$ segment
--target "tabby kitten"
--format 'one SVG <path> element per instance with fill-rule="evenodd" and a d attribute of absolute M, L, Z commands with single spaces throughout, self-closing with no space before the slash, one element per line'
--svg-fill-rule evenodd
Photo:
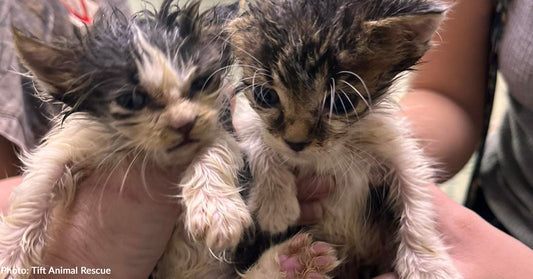
<path fill-rule="evenodd" d="M 10 268 L 26 268 L 39 265 L 46 242 L 50 216 L 55 209 L 67 210 L 76 188 L 86 178 L 94 173 L 111 171 L 122 162 L 132 165 L 137 160 L 144 166 L 159 168 L 187 168 L 180 182 L 181 193 L 176 192 L 184 206 L 184 220 L 177 220 L 177 237 L 189 241 L 189 233 L 196 239 L 204 239 L 208 247 L 216 250 L 236 246 L 242 233 L 251 223 L 250 215 L 236 185 L 236 174 L 243 164 L 240 151 L 233 137 L 220 126 L 218 108 L 224 99 L 224 70 L 232 61 L 222 26 L 227 19 L 219 17 L 215 10 L 199 13 L 199 2 L 194 1 L 184 8 L 180 8 L 170 0 L 165 0 L 158 14 L 145 10 L 129 19 L 116 10 L 101 13 L 93 25 L 77 32 L 77 38 L 65 38 L 49 44 L 14 30 L 14 40 L 17 51 L 24 65 L 30 70 L 46 98 L 64 105 L 65 115 L 56 119 L 53 128 L 39 147 L 25 156 L 24 181 L 14 190 L 8 214 L 0 221 L 0 266 Z M 13 278 L 14 274 L 3 274 L 4 277 Z"/>
<path fill-rule="evenodd" d="M 436 229 L 428 184 L 433 183 L 431 165 L 409 133 L 408 123 L 399 116 L 393 93 L 400 91 L 397 80 L 417 62 L 430 46 L 430 40 L 442 20 L 446 8 L 437 2 L 428 0 L 264 0 L 251 3 L 248 12 L 231 24 L 233 53 L 243 67 L 244 94 L 247 99 L 238 102 L 234 121 L 237 133 L 249 159 L 253 180 L 249 204 L 262 230 L 272 233 L 279 233 L 294 225 L 300 214 L 296 193 L 295 176 L 316 175 L 335 178 L 335 189 L 323 202 L 323 220 L 307 229 L 314 237 L 335 245 L 344 264 L 337 271 L 338 278 L 365 278 L 370 275 L 393 270 L 402 278 L 436 278 L 457 279 L 462 277 L 456 270 Z"/>

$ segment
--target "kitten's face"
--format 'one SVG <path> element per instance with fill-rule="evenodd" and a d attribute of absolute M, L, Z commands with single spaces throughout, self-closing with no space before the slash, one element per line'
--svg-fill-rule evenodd
<path fill-rule="evenodd" d="M 186 163 L 199 149 L 212 141 L 218 128 L 217 100 L 223 88 L 224 67 L 230 65 L 230 53 L 220 36 L 221 28 L 208 22 L 198 12 L 198 5 L 194 4 L 180 10 L 171 6 L 171 1 L 165 1 L 159 14 L 153 15 L 146 12 L 128 21 L 121 15 L 101 16 L 78 41 L 50 46 L 17 33 L 15 37 L 18 51 L 23 61 L 34 74 L 40 83 L 53 98 L 67 104 L 72 112 L 86 112 L 99 121 L 109 124 L 115 132 L 121 147 L 145 151 L 155 159 L 169 163 Z"/>
<path fill-rule="evenodd" d="M 415 64 L 427 49 L 429 40 L 441 20 L 442 8 L 428 1 L 407 1 L 299 0 L 267 0 L 251 4 L 249 13 L 232 23 L 232 41 L 236 57 L 243 66 L 245 93 L 251 104 L 264 122 L 264 137 L 267 144 L 280 152 L 297 156 L 309 155 L 332 151 L 350 137 L 354 136 L 355 127 L 365 119 L 365 115 L 375 108 L 386 94 L 397 75 Z"/>

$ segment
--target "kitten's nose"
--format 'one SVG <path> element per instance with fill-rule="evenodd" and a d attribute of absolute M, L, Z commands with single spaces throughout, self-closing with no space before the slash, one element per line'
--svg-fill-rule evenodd
<path fill-rule="evenodd" d="M 169 126 L 170 129 L 174 131 L 184 135 L 184 136 L 188 136 L 191 131 L 194 127 L 197 121 L 197 117 L 193 119 L 189 120 L 184 120 L 172 122 Z"/>
<path fill-rule="evenodd" d="M 309 142 L 293 142 L 286 140 L 284 140 L 287 145 L 293 150 L 297 152 L 301 151 L 307 146 L 311 143 Z"/>

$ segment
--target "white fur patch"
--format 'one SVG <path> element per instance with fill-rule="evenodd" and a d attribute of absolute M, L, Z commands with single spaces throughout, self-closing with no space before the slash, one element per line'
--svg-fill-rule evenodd
<path fill-rule="evenodd" d="M 137 33 L 135 37 L 136 46 L 141 56 L 141 60 L 137 60 L 136 63 L 139 75 L 139 80 L 141 84 L 151 91 L 166 90 L 170 97 L 183 97 L 184 88 L 188 81 L 194 73 L 195 69 L 193 66 L 180 65 L 179 71 L 176 71 L 174 66 L 172 64 L 170 57 L 167 56 L 157 48 L 148 42 L 140 30 L 137 28 Z"/>

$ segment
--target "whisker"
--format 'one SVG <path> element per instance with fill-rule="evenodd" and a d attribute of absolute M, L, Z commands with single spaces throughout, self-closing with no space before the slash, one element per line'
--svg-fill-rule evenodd
<path fill-rule="evenodd" d="M 350 74 L 354 76 L 359 79 L 359 80 L 362 84 L 367 94 L 368 99 L 371 103 L 372 98 L 371 97 L 370 91 L 369 91 L 367 86 L 363 79 L 357 74 L 353 72 L 349 71 L 340 71 L 339 74 Z"/>
<path fill-rule="evenodd" d="M 340 89 L 340 90 L 346 97 L 352 108 L 355 113 L 358 120 L 359 120 L 358 112 L 357 112 L 356 108 L 353 103 L 350 99 L 348 95 L 344 90 Z M 344 104 L 343 102 L 343 106 L 344 108 Z M 342 103 L 342 100 L 341 101 Z"/>
<path fill-rule="evenodd" d="M 330 93 L 330 106 L 329 115 L 328 124 L 330 124 L 332 115 L 333 108 L 335 97 L 335 92 L 333 91 L 333 87 L 334 86 L 330 85 L 331 88 Z"/>
<path fill-rule="evenodd" d="M 156 200 L 149 190 L 148 184 L 146 178 L 146 169 L 148 153 L 147 154 L 145 151 L 143 160 L 142 160 L 140 173 L 141 177 L 141 181 L 145 190 L 147 194 L 151 200 L 156 201 Z"/>
<path fill-rule="evenodd" d="M 372 110 L 372 108 L 369 103 L 363 96 L 353 85 L 349 83 L 344 80 L 342 80 L 340 81 L 344 83 L 354 90 L 357 94 L 363 101 L 367 106 L 370 109 L 368 110 Z"/>
<path fill-rule="evenodd" d="M 347 123 L 349 121 L 348 114 L 346 107 L 341 97 L 340 101 L 345 113 Z M 331 78 L 333 86 L 333 91 L 336 91 L 335 86 L 335 79 L 333 78 Z M 345 92 L 341 90 L 350 102 L 351 104 L 351 102 Z M 352 106 L 353 108 L 353 105 Z"/>
<path fill-rule="evenodd" d="M 229 35 L 227 39 L 226 39 L 223 41 L 227 43 L 234 48 L 239 50 L 250 57 L 262 66 L 264 67 L 265 65 L 257 58 L 247 51 L 240 47 L 233 44 L 232 43 L 229 38 L 233 37 L 231 35 L 235 33 L 237 31 L 235 31 Z"/>
<path fill-rule="evenodd" d="M 120 188 L 119 193 L 121 195 L 123 194 L 123 190 L 126 182 L 126 180 L 132 167 L 136 160 L 142 152 L 143 151 L 139 149 L 135 156 L 134 157 L 126 170 L 126 171 L 123 177 Z"/>

